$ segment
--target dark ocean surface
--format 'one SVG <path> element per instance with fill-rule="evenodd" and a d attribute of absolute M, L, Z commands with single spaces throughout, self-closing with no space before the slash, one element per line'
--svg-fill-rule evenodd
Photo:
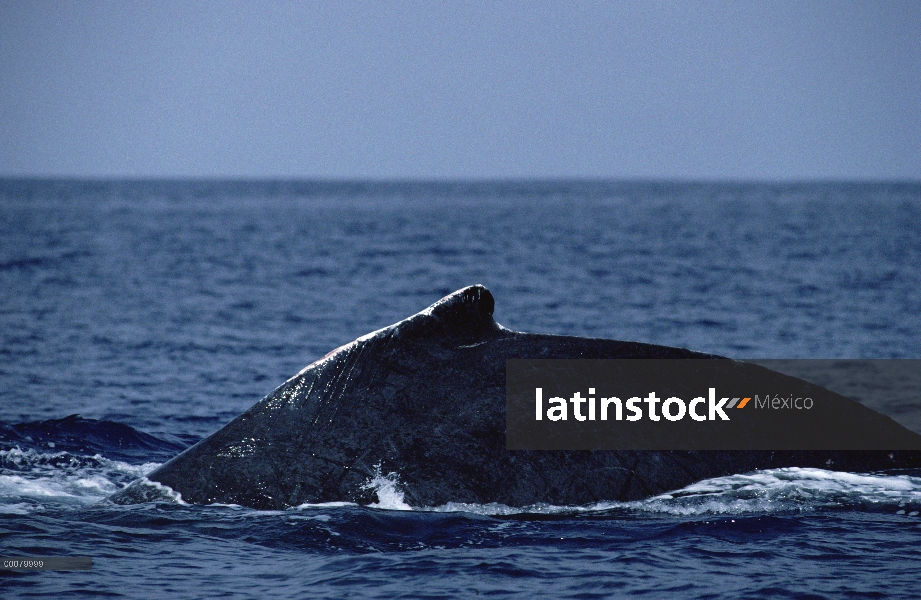
<path fill-rule="evenodd" d="M 730 598 L 918 598 L 921 594 L 921 472 L 855 474 L 809 469 L 783 469 L 725 476 L 644 501 L 579 507 L 471 505 L 408 507 L 394 475 L 377 477 L 378 506 L 320 505 L 269 513 L 232 506 L 189 506 L 177 502 L 115 507 L 103 499 L 229 421 L 309 363 L 352 339 L 412 315 L 455 289 L 481 282 L 496 296 L 495 320 L 515 330 L 654 342 L 738 358 L 921 358 L 921 184 L 722 184 L 611 182 L 384 183 L 352 182 L 97 182 L 0 180 L 0 555 L 92 556 L 92 571 L 0 573 L 0 596 L 153 598 L 377 597 Z M 921 398 L 886 411 L 910 427 L 921 422 Z"/>

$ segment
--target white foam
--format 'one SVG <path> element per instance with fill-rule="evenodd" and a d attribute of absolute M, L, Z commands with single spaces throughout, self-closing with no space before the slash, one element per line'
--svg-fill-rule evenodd
<path fill-rule="evenodd" d="M 490 503 L 484 504 L 451 502 L 443 505 L 432 507 L 425 507 L 414 509 L 429 512 L 462 512 L 490 516 L 503 516 L 519 514 L 563 514 L 575 512 L 581 512 L 594 509 L 582 506 L 560 506 L 543 503 L 535 504 L 522 507 L 513 507 L 498 503 Z"/>
<path fill-rule="evenodd" d="M 32 512 L 39 511 L 44 507 L 39 504 L 16 503 L 14 504 L 0 504 L 0 514 L 9 514 L 24 515 Z"/>
<path fill-rule="evenodd" d="M 187 505 L 189 504 L 182 499 L 181 493 L 166 485 L 149 479 L 145 476 L 132 485 L 141 485 L 154 488 L 157 491 L 158 499 L 169 500 L 182 505 Z"/>
<path fill-rule="evenodd" d="M 721 513 L 732 514 L 756 512 L 807 511 L 825 507 L 848 506 L 877 506 L 882 508 L 921 504 L 921 478 L 902 475 L 876 475 L 829 471 L 821 469 L 793 467 L 760 471 L 705 480 L 678 490 L 640 501 L 622 504 L 623 506 L 640 510 L 684 515 Z"/>
<path fill-rule="evenodd" d="M 562 506 L 543 504 L 515 507 L 494 503 L 484 504 L 450 503 L 439 506 L 414 509 L 441 512 L 464 512 L 493 516 L 520 514 L 565 514 L 619 510 L 646 513 L 658 513 L 687 516 L 713 514 L 740 514 L 812 511 L 819 508 L 834 507 L 873 507 L 911 516 L 921 515 L 921 478 L 902 475 L 880 475 L 839 472 L 808 468 L 782 468 L 703 480 L 681 489 L 642 500 L 626 502 L 607 501 L 583 506 Z"/>
<path fill-rule="evenodd" d="M 36 508 L 31 504 L 23 505 L 22 500 L 87 504 L 99 501 L 122 488 L 124 482 L 141 477 L 158 467 L 158 463 L 135 465 L 105 458 L 98 454 L 91 457 L 74 456 L 65 452 L 47 453 L 16 448 L 0 451 L 0 458 L 15 466 L 11 469 L 5 469 L 0 477 L 0 511 L 6 512 L 31 511 Z"/>
<path fill-rule="evenodd" d="M 99 476 L 50 478 L 33 479 L 14 475 L 2 475 L 0 479 L 0 496 L 20 498 L 24 497 L 39 498 L 59 497 L 66 498 L 88 498 L 101 497 L 113 493 L 119 489 L 114 483 Z"/>
<path fill-rule="evenodd" d="M 292 508 L 296 510 L 301 509 L 307 510 L 314 509 L 339 508 L 349 506 L 359 506 L 355 503 L 351 502 L 327 502 L 323 503 L 305 503 Z"/>

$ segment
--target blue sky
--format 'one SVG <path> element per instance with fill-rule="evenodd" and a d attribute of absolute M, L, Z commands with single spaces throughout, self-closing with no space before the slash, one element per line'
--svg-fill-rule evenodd
<path fill-rule="evenodd" d="M 0 0 L 0 176 L 398 178 L 494 178 L 859 179 L 921 179 L 921 2 L 350 2 L 35 2 Z"/>

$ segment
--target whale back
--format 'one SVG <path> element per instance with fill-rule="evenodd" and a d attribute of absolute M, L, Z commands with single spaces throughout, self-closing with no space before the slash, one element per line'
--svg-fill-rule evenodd
<path fill-rule="evenodd" d="M 918 453 L 638 451 L 510 451 L 506 449 L 505 360 L 512 358 L 719 358 L 711 355 L 643 343 L 513 332 L 493 320 L 494 299 L 484 286 L 471 286 L 455 292 L 417 314 L 344 345 L 311 364 L 230 423 L 148 475 L 148 479 L 173 488 L 186 502 L 238 504 L 263 509 L 278 509 L 307 503 L 349 501 L 367 504 L 376 498 L 368 482 L 380 472 L 397 472 L 407 502 L 416 506 L 434 506 L 452 502 L 498 502 L 516 507 L 541 502 L 572 505 L 599 501 L 636 499 L 687 485 L 704 478 L 777 466 L 825 466 L 832 460 L 837 468 L 863 470 L 918 463 Z M 149 500 L 141 486 L 132 486 L 112 497 L 117 503 Z"/>

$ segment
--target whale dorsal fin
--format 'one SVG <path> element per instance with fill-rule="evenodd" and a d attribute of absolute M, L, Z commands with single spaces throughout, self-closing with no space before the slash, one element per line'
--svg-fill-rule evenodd
<path fill-rule="evenodd" d="M 453 292 L 419 313 L 395 325 L 402 334 L 411 332 L 415 335 L 434 336 L 464 340 L 472 340 L 490 336 L 502 330 L 493 319 L 494 299 L 489 290 L 483 285 L 472 285 Z"/>
<path fill-rule="evenodd" d="M 466 322 L 491 321 L 494 310 L 494 299 L 491 293 L 485 286 L 478 284 L 463 288 L 452 293 L 430 306 L 426 311 L 445 322 L 459 321 Z"/>

